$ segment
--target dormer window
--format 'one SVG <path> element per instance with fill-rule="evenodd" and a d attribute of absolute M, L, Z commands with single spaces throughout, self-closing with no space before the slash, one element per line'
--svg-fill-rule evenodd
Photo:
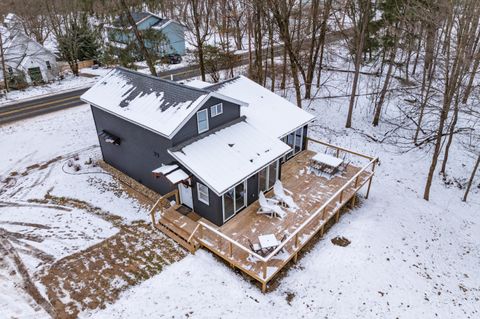
<path fill-rule="evenodd" d="M 206 130 L 207 132 L 209 128 L 208 117 L 208 109 L 205 109 L 198 112 L 197 113 L 197 120 L 198 132 L 199 134 L 205 132 Z"/>
<path fill-rule="evenodd" d="M 223 103 L 218 103 L 218 104 L 211 106 L 211 117 L 214 117 L 223 113 Z"/>

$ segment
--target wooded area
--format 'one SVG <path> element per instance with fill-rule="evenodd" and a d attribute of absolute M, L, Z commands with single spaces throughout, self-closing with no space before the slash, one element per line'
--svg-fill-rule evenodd
<path fill-rule="evenodd" d="M 480 62 L 480 7 L 477 0 L 309 0 L 186 0 L 148 1 L 128 0 L 117 1 L 71 0 L 17 0 L 1 2 L 0 15 L 13 12 L 20 17 L 26 34 L 42 44 L 49 38 L 55 38 L 61 59 L 69 63 L 72 73 L 78 74 L 78 60 L 94 59 L 105 65 L 122 65 L 134 68 L 131 54 L 114 55 L 104 39 L 104 26 L 113 22 L 117 16 L 126 16 L 124 28 L 132 28 L 135 35 L 132 45 L 141 53 L 152 75 L 158 75 L 155 66 L 159 58 L 144 43 L 147 34 L 136 29 L 131 13 L 139 11 L 149 11 L 184 24 L 203 81 L 210 75 L 212 80 L 219 81 L 218 71 L 222 69 L 230 69 L 230 76 L 235 76 L 235 54 L 242 50 L 249 53 L 248 76 L 271 90 L 293 90 L 298 107 L 316 98 L 322 90 L 324 75 L 329 66 L 326 60 L 327 36 L 331 31 L 340 31 L 339 40 L 349 49 L 338 53 L 351 64 L 352 79 L 345 128 L 354 128 L 361 78 L 367 76 L 376 78 L 370 113 L 374 133 L 384 124 L 400 128 L 406 133 L 401 139 L 402 149 L 426 148 L 430 157 L 429 169 L 426 175 L 423 198 L 429 201 L 431 186 L 437 172 L 446 180 L 453 140 L 459 139 L 472 160 L 471 176 L 466 176 L 462 185 L 465 189 L 465 201 L 472 186 L 478 167 L 480 137 L 478 123 L 480 119 L 478 73 Z M 402 91 L 408 106 L 401 106 L 402 118 L 385 118 L 385 107 L 393 90 Z M 0 41 L 0 55 L 5 82 L 7 78 L 4 63 L 2 41 Z"/>

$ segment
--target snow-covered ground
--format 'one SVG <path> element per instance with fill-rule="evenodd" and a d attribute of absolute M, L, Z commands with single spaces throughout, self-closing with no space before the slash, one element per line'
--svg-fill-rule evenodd
<path fill-rule="evenodd" d="M 435 180 L 430 203 L 422 199 L 423 182 L 428 168 L 429 155 L 422 151 L 413 151 L 401 154 L 396 147 L 373 143 L 355 131 L 343 129 L 348 98 L 329 103 L 322 101 L 311 103 L 307 108 L 319 115 L 310 132 L 313 136 L 369 154 L 379 156 L 381 163 L 376 172 L 370 197 L 358 208 L 345 215 L 279 282 L 279 286 L 270 293 L 265 294 L 207 253 L 202 251 L 171 266 L 159 275 L 124 293 L 116 303 L 102 310 L 83 316 L 95 318 L 135 318 L 160 316 L 169 317 L 216 318 L 285 318 L 292 317 L 315 318 L 325 317 L 334 318 L 477 318 L 480 313 L 480 275 L 478 271 L 480 264 L 480 195 L 477 189 L 467 204 L 461 201 L 462 192 L 454 188 L 446 188 L 439 179 Z M 471 166 L 473 160 L 463 155 L 452 160 L 451 170 L 461 174 Z M 370 114 L 362 113 L 358 107 L 354 122 L 358 131 L 369 128 Z M 352 242 L 348 247 L 340 247 L 332 244 L 330 240 L 336 236 L 345 236 Z"/>
<path fill-rule="evenodd" d="M 372 116 L 369 97 L 360 97 L 354 112 L 353 129 L 344 129 L 348 98 L 319 99 L 304 103 L 304 108 L 317 115 L 317 119 L 310 129 L 311 136 L 362 152 L 380 157 L 369 200 L 363 200 L 359 207 L 345 215 L 277 282 L 279 286 L 266 294 L 208 253 L 202 250 L 164 268 L 163 272 L 122 293 L 117 301 L 104 309 L 80 314 L 84 318 L 142 318 L 146 317 L 235 318 L 241 317 L 262 318 L 354 318 L 478 318 L 480 314 L 480 193 L 478 175 L 468 203 L 461 202 L 462 190 L 446 185 L 436 175 L 429 203 L 421 198 L 430 157 L 427 149 L 415 149 L 408 151 L 396 144 L 398 137 L 392 137 L 389 143 L 373 142 L 371 137 L 383 137 L 390 128 L 385 123 L 373 130 L 370 123 Z M 15 171 L 20 174 L 14 195 L 6 182 L 1 184 L 0 201 L 24 201 L 43 197 L 47 191 L 58 197 L 67 196 L 89 201 L 128 220 L 146 219 L 145 210 L 131 198 L 116 195 L 110 187 L 94 188 L 114 182 L 109 175 L 101 174 L 98 168 L 85 164 L 89 158 L 99 159 L 99 152 L 92 117 L 87 105 L 0 127 L 0 180 L 4 181 Z M 36 247 L 56 256 L 75 251 L 75 244 L 80 249 L 117 230 L 96 222 L 95 216 L 90 215 L 74 229 L 75 233 L 86 227 L 85 235 L 94 237 L 82 243 L 64 242 L 50 246 L 48 239 Z M 42 316 L 41 310 L 35 311 L 29 297 L 13 286 L 3 271 L 0 275 L 0 306 L 7 305 L 7 316 Z M 34 217 L 20 216 L 18 207 L 0 207 L 0 220 L 45 223 L 51 218 L 48 212 L 51 208 L 28 208 L 27 212 L 37 211 Z M 323 78 L 328 79 L 318 96 L 347 94 L 351 76 L 347 73 L 324 72 Z M 450 176 L 460 179 L 467 177 L 473 161 L 456 142 L 448 168 Z M 78 163 L 83 174 L 75 174 L 67 164 L 73 153 L 80 153 Z M 395 117 L 397 107 L 401 101 L 393 96 L 385 109 L 388 117 Z M 66 157 L 42 170 L 26 167 L 48 161 L 60 155 Z M 334 246 L 330 240 L 336 236 L 346 236 L 352 243 L 346 247 Z M 372 88 L 364 76 L 359 93 L 371 92 Z M 11 231 L 26 232 L 22 227 L 9 225 Z M 71 211 L 61 218 L 67 224 Z M 287 98 L 295 100 L 291 89 Z M 44 235 L 43 230 L 33 234 Z"/>
<path fill-rule="evenodd" d="M 77 77 L 70 74 L 66 75 L 64 79 L 44 85 L 35 86 L 31 86 L 23 90 L 16 90 L 8 92 L 4 97 L 0 97 L 0 107 L 3 105 L 13 103 L 20 100 L 24 100 L 52 94 L 57 94 L 62 91 L 66 91 L 74 89 L 79 89 L 83 87 L 89 87 L 99 79 L 99 77 L 105 75 L 111 69 L 101 68 L 95 69 L 89 68 L 85 68 L 80 71 L 81 75 Z"/>

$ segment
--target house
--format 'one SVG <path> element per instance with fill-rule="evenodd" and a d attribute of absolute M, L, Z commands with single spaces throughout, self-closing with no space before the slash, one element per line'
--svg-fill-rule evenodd
<path fill-rule="evenodd" d="M 176 53 L 181 55 L 185 55 L 185 43 L 184 26 L 173 20 L 164 18 L 149 12 L 133 12 L 131 15 L 136 24 L 138 30 L 145 32 L 147 29 L 164 36 L 166 41 L 158 45 L 156 41 L 145 39 L 146 46 L 155 50 L 160 57 L 167 54 Z M 126 20 L 126 17 L 120 16 L 110 25 L 106 26 L 107 35 L 109 40 L 113 45 L 113 46 L 121 49 L 127 47 L 127 45 L 133 41 L 135 37 L 131 27 Z"/>
<path fill-rule="evenodd" d="M 243 209 L 258 199 L 259 192 L 269 190 L 280 177 L 283 163 L 304 149 L 309 124 L 315 117 L 246 77 L 241 76 L 213 85 L 198 81 L 188 85 L 162 79 L 118 67 L 110 72 L 80 98 L 90 104 L 94 119 L 104 161 L 160 194 L 165 194 L 178 188 L 181 203 L 194 211 L 202 217 L 219 226 L 224 224 Z"/>
<path fill-rule="evenodd" d="M 28 84 L 53 81 L 58 75 L 59 69 L 57 64 L 55 55 L 37 42 L 26 35 L 18 26 L 18 18 L 10 14 L 6 18 L 3 26 L 0 26 L 0 36 L 2 43 L 3 58 L 5 63 L 6 72 L 1 71 L 2 66 L 0 63 L 0 77 L 1 85 L 3 85 L 3 79 L 4 73 L 10 78 L 20 78 Z"/>

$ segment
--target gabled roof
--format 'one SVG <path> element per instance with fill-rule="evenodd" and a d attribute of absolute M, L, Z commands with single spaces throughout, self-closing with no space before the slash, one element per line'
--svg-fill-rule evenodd
<path fill-rule="evenodd" d="M 147 19 L 153 17 L 158 20 L 152 25 L 150 27 L 158 30 L 162 29 L 167 25 L 173 22 L 181 25 L 181 24 L 176 21 L 167 18 L 163 18 L 151 12 L 146 11 L 144 12 L 132 12 L 131 15 L 137 26 L 138 25 Z M 114 20 L 111 25 L 106 25 L 109 27 L 126 29 L 130 29 L 131 27 L 123 14 Z"/>
<path fill-rule="evenodd" d="M 246 122 L 244 116 L 238 120 L 209 132 L 169 150 L 170 154 L 214 192 L 220 196 L 238 183 L 257 172 L 290 150 L 290 146 L 278 139 L 264 134 Z"/>
<path fill-rule="evenodd" d="M 241 108 L 241 115 L 245 115 L 248 123 L 264 133 L 275 137 L 280 138 L 305 125 L 312 121 L 315 117 L 287 100 L 253 81 L 243 76 L 239 76 L 232 79 L 203 88 L 205 90 L 219 93 L 245 102 L 249 105 Z"/>
<path fill-rule="evenodd" d="M 97 107 L 144 127 L 170 139 L 210 97 L 214 96 L 240 105 L 244 103 L 216 93 L 201 89 L 191 87 L 167 80 L 122 68 L 115 68 L 80 97 L 82 100 Z"/>

